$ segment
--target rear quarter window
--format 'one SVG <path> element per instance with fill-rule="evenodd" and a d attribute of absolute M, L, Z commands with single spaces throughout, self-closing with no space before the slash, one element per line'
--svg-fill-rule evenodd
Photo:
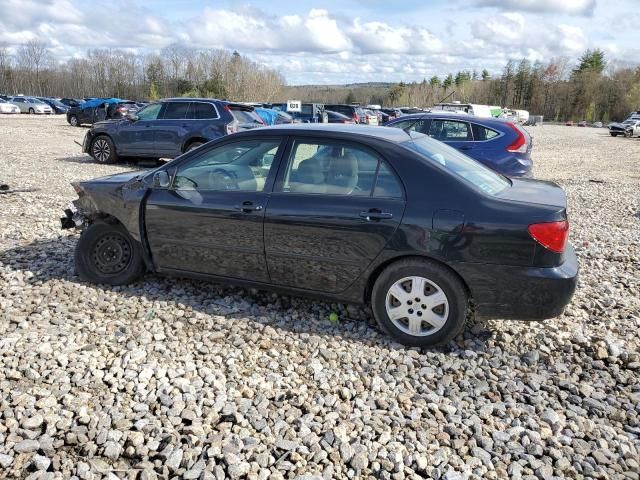
<path fill-rule="evenodd" d="M 491 128 L 476 124 L 472 124 L 474 140 L 479 141 L 483 141 L 490 140 L 499 136 L 501 136 L 499 132 Z"/>

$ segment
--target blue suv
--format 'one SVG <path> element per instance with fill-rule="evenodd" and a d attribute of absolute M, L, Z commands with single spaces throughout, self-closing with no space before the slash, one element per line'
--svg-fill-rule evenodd
<path fill-rule="evenodd" d="M 149 104 L 144 108 L 121 119 L 96 122 L 86 135 L 83 144 L 83 152 L 88 153 L 99 163 L 116 163 L 120 157 L 134 157 L 150 159 L 173 158 L 198 147 L 209 141 L 234 132 L 265 126 L 263 122 L 251 106 L 214 99 L 172 98 Z"/>
<path fill-rule="evenodd" d="M 415 131 L 426 134 L 459 150 L 466 155 L 480 162 L 501 174 L 512 177 L 532 177 L 532 162 L 531 157 L 532 141 L 528 132 L 518 125 L 502 119 L 484 118 L 463 114 L 453 114 L 445 112 L 431 112 L 403 116 L 384 125 L 391 127 L 401 128 L 407 131 Z"/>

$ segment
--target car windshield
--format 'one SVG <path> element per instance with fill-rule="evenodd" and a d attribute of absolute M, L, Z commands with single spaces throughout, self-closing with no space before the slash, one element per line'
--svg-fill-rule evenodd
<path fill-rule="evenodd" d="M 508 179 L 498 174 L 476 161 L 460 153 L 455 149 L 445 144 L 425 135 L 415 133 L 411 133 L 412 140 L 403 143 L 402 145 L 418 153 L 432 162 L 439 164 L 448 171 L 486 193 L 491 195 L 495 195 L 511 185 Z"/>

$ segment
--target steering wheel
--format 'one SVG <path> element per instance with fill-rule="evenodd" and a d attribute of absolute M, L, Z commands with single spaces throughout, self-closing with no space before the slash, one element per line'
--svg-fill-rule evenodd
<path fill-rule="evenodd" d="M 195 181 L 187 177 L 179 176 L 177 176 L 175 182 L 178 189 L 197 189 L 198 185 Z"/>
<path fill-rule="evenodd" d="M 239 190 L 238 178 L 235 172 L 226 170 L 222 168 L 215 168 L 210 174 L 210 185 L 217 185 L 221 183 L 225 190 Z"/>

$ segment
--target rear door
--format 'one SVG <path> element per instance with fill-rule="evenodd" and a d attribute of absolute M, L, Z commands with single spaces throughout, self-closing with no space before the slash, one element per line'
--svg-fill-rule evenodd
<path fill-rule="evenodd" d="M 266 259 L 272 284 L 333 293 L 344 291 L 356 280 L 381 251 L 393 235 L 401 221 L 405 206 L 403 189 L 396 175 L 388 165 L 376 152 L 361 144 L 323 138 L 295 137 L 290 140 L 266 213 L 264 231 Z"/>
<path fill-rule="evenodd" d="M 181 101 L 175 102 L 171 101 L 166 103 L 161 116 L 152 127 L 154 138 L 155 148 L 159 156 L 163 156 L 172 158 L 182 153 L 182 148 L 183 142 L 193 127 L 193 121 L 189 120 L 190 101 Z"/>

